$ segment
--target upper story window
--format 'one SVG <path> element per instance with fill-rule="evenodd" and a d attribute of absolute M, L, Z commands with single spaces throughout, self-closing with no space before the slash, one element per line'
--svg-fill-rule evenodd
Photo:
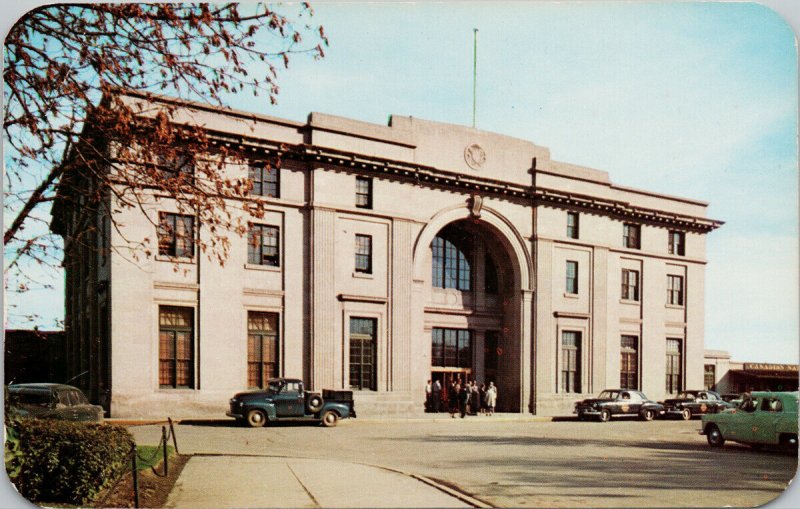
<path fill-rule="evenodd" d="M 568 238 L 575 239 L 579 239 L 579 214 L 576 212 L 567 212 L 567 228 L 566 233 Z"/>
<path fill-rule="evenodd" d="M 470 244 L 464 239 L 459 239 L 455 237 L 440 234 L 434 238 L 432 245 L 432 286 L 440 288 L 450 288 L 465 291 L 471 290 L 471 279 Z"/>
<path fill-rule="evenodd" d="M 669 231 L 669 235 L 668 248 L 670 254 L 684 256 L 685 254 L 685 235 L 683 232 L 673 231 Z"/>
<path fill-rule="evenodd" d="M 159 216 L 158 239 L 159 254 L 172 257 L 187 258 L 193 258 L 194 252 L 194 218 L 193 216 L 162 212 Z"/>
<path fill-rule="evenodd" d="M 191 183 L 194 175 L 194 163 L 189 156 L 182 154 L 177 154 L 174 158 L 169 158 L 163 154 L 156 155 L 156 164 L 163 178 L 172 181 L 177 181 L 183 184 L 187 184 Z"/>
<path fill-rule="evenodd" d="M 684 302 L 683 276 L 668 275 L 667 300 L 667 304 L 673 305 L 682 306 Z"/>
<path fill-rule="evenodd" d="M 578 294 L 578 261 L 566 261 L 566 293 L 571 294 Z"/>
<path fill-rule="evenodd" d="M 355 238 L 356 242 L 355 257 L 355 271 L 360 273 L 371 274 L 372 272 L 372 236 L 357 234 Z"/>
<path fill-rule="evenodd" d="M 248 236 L 248 264 L 280 267 L 280 258 L 279 251 L 280 239 L 279 228 L 274 226 L 251 224 Z"/>
<path fill-rule="evenodd" d="M 280 197 L 279 180 L 279 169 L 269 165 L 251 165 L 249 169 L 249 177 L 253 184 L 252 194 L 259 196 L 270 197 L 276 198 Z"/>
<path fill-rule="evenodd" d="M 623 224 L 623 243 L 624 247 L 635 249 L 640 249 L 640 225 L 628 223 Z"/>
<path fill-rule="evenodd" d="M 639 272 L 635 270 L 622 269 L 621 294 L 621 299 L 628 300 L 639 301 Z"/>
<path fill-rule="evenodd" d="M 365 177 L 356 177 L 356 207 L 370 209 L 372 208 L 372 179 Z"/>

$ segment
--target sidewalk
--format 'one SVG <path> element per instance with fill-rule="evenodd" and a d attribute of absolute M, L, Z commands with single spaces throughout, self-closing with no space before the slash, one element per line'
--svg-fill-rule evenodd
<path fill-rule="evenodd" d="M 200 456 L 192 456 L 184 468 L 165 505 L 170 508 L 251 508 L 379 507 L 394 508 L 457 507 L 488 507 L 482 503 L 444 487 L 435 487 L 433 481 L 377 467 L 336 461 L 254 456 Z"/>

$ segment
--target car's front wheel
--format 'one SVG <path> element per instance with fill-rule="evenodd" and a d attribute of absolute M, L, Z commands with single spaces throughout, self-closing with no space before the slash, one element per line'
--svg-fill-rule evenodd
<path fill-rule="evenodd" d="M 655 411 L 651 409 L 646 409 L 641 412 L 640 416 L 642 420 L 647 421 L 652 421 L 655 417 Z"/>
<path fill-rule="evenodd" d="M 337 425 L 339 416 L 336 412 L 332 410 L 327 410 L 322 416 L 321 421 L 324 427 L 334 427 Z"/>
<path fill-rule="evenodd" d="M 263 427 L 267 420 L 265 415 L 262 411 L 253 409 L 255 410 L 251 410 L 247 413 L 246 420 L 248 426 L 256 428 L 257 427 Z"/>
<path fill-rule="evenodd" d="M 690 420 L 692 416 L 692 413 L 690 409 L 686 408 L 682 410 L 681 415 L 681 416 L 683 420 Z"/>
<path fill-rule="evenodd" d="M 708 444 L 712 447 L 720 447 L 724 445 L 725 439 L 717 426 L 712 423 L 708 428 L 706 433 L 707 437 Z"/>
<path fill-rule="evenodd" d="M 611 418 L 611 414 L 609 410 L 608 409 L 604 409 L 600 411 L 599 417 L 599 421 L 602 422 L 608 422 Z"/>

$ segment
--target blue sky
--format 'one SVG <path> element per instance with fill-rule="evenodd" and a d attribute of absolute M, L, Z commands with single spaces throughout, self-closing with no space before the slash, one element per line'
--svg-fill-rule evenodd
<path fill-rule="evenodd" d="M 472 113 L 472 28 L 478 28 L 477 128 L 531 140 L 550 149 L 554 159 L 606 170 L 617 184 L 710 201 L 709 215 L 727 223 L 708 237 L 706 296 L 706 347 L 729 350 L 737 360 L 798 363 L 798 236 L 797 61 L 793 30 L 774 12 L 758 5 L 735 3 L 447 3 L 315 3 L 315 22 L 323 24 L 331 42 L 325 58 L 316 62 L 298 55 L 279 79 L 281 90 L 277 107 L 246 96 L 229 98 L 233 107 L 302 121 L 313 110 L 384 124 L 392 113 L 469 126 Z M 53 292 L 13 299 L 23 308 L 35 309 L 52 320 L 63 308 L 60 283 Z"/>

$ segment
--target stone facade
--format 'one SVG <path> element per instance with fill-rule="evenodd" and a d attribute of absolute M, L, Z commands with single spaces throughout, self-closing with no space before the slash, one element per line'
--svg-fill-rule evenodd
<path fill-rule="evenodd" d="M 611 183 L 605 172 L 551 160 L 549 150 L 527 141 L 465 127 L 393 115 L 386 126 L 315 113 L 302 123 L 182 103 L 178 120 L 206 126 L 213 140 L 261 157 L 284 153 L 276 197 L 262 197 L 269 212 L 256 222 L 278 231 L 278 258 L 270 265 L 248 263 L 248 241 L 232 234 L 230 256 L 224 267 L 196 253 L 175 267 L 175 260 L 159 256 L 134 260 L 121 254 L 126 244 L 105 218 L 97 217 L 96 243 L 119 247 L 107 255 L 89 255 L 76 246 L 66 251 L 68 352 L 71 373 L 88 372 L 81 382 L 89 395 L 119 417 L 222 415 L 231 394 L 248 388 L 248 316 L 268 316 L 275 326 L 263 336 L 276 345 L 275 374 L 302 378 L 312 389 L 360 387 L 354 392 L 359 415 L 422 412 L 426 379 L 460 376 L 497 383 L 500 410 L 545 415 L 570 414 L 575 400 L 621 384 L 621 371 L 653 400 L 667 396 L 668 364 L 673 374 L 671 387 L 700 387 L 703 381 L 705 235 L 722 223 L 706 218 L 707 203 L 621 187 Z M 160 199 L 140 210 L 122 209 L 114 215 L 128 240 L 144 242 L 155 253 L 159 213 L 176 212 L 169 200 Z M 186 387 L 166 387 L 158 369 L 165 354 L 159 337 L 184 338 L 186 360 L 172 353 L 174 362 L 190 365 Z M 165 326 L 165 309 L 188 309 L 186 324 Z M 62 210 L 58 230 L 69 243 L 71 216 Z M 230 165 L 231 176 L 247 175 L 248 168 Z M 176 101 L 131 95 L 128 101 Z"/>

